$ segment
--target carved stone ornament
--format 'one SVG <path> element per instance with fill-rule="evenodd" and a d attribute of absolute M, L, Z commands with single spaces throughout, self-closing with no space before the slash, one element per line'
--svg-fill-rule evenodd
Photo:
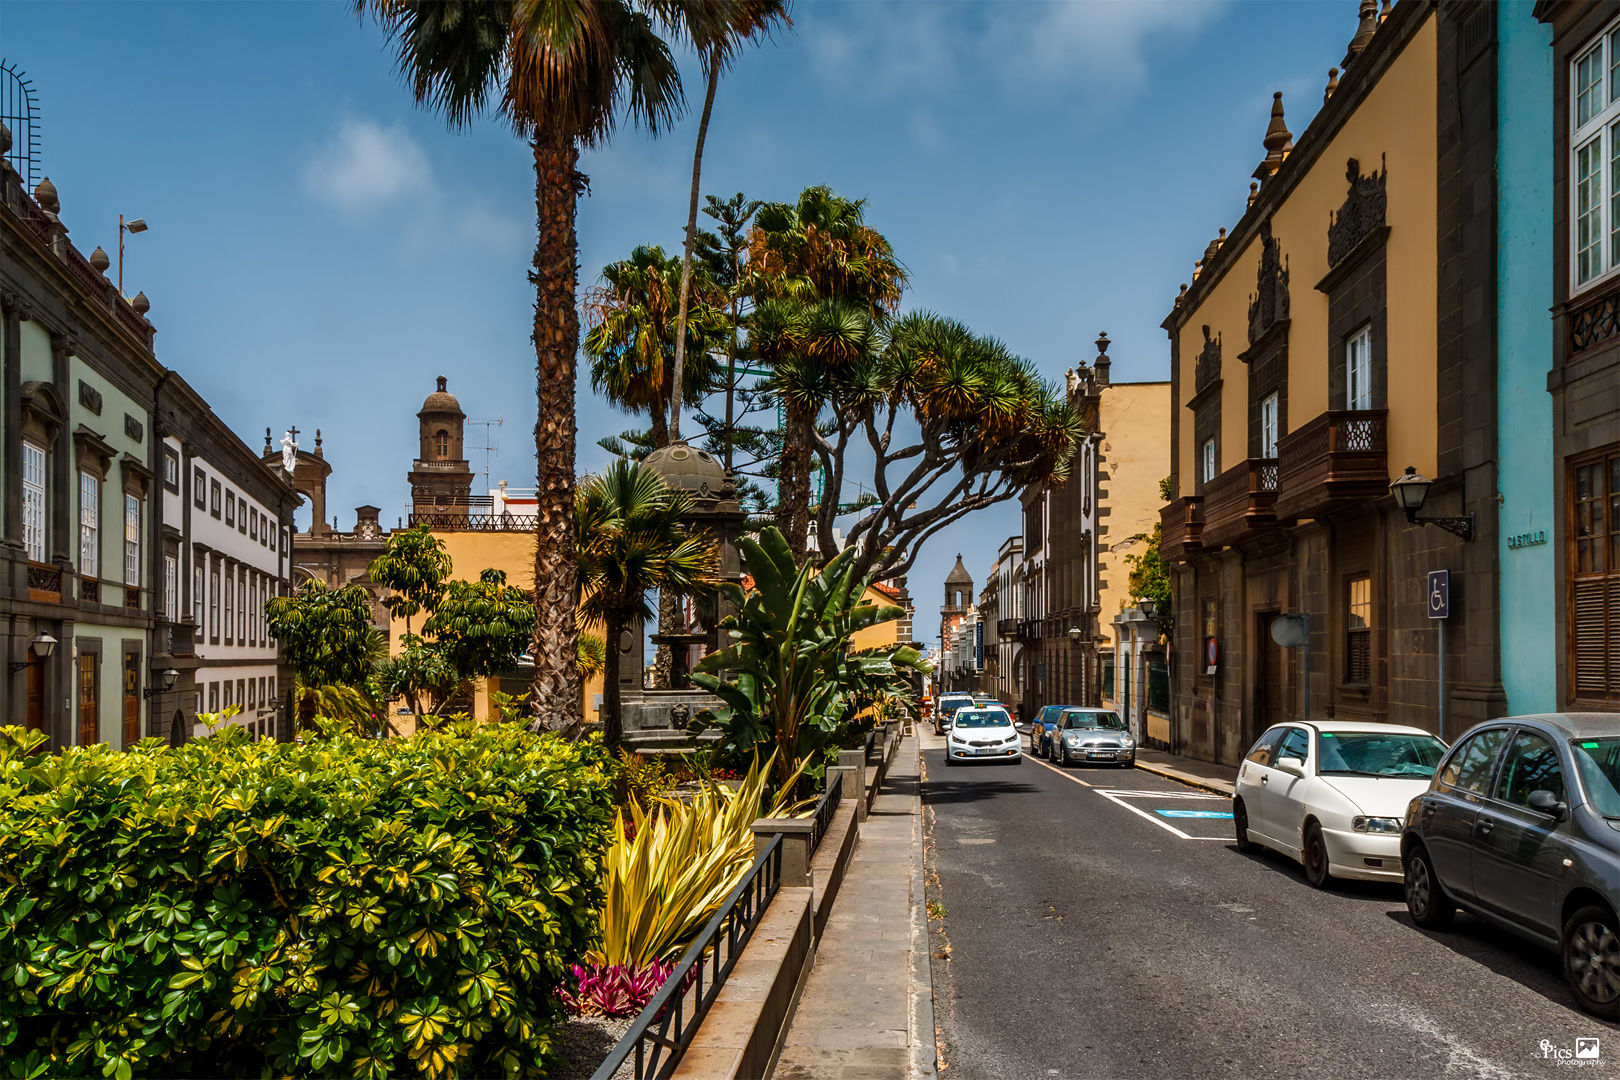
<path fill-rule="evenodd" d="M 1257 292 L 1251 296 L 1248 315 L 1249 320 L 1248 341 L 1253 344 L 1275 325 L 1289 320 L 1289 272 L 1286 262 L 1280 255 L 1280 245 L 1272 234 L 1271 221 L 1267 218 L 1261 222 L 1260 229 L 1262 248 L 1257 281 Z"/>
<path fill-rule="evenodd" d="M 1203 325 L 1202 329 L 1204 344 L 1196 360 L 1195 377 L 1195 393 L 1201 392 L 1211 383 L 1220 378 L 1221 372 L 1221 340 L 1219 336 L 1211 337 L 1209 325 Z"/>
<path fill-rule="evenodd" d="M 1330 215 L 1328 262 L 1330 268 L 1337 266 L 1362 240 L 1385 224 L 1387 205 L 1387 165 L 1369 176 L 1362 176 L 1358 159 L 1348 159 L 1346 177 L 1350 187 L 1345 201 L 1338 212 Z"/>
<path fill-rule="evenodd" d="M 88 383 L 80 380 L 78 384 L 78 399 L 80 404 L 92 413 L 98 416 L 102 413 L 103 399 L 101 393 Z"/>
<path fill-rule="evenodd" d="M 144 425 L 138 418 L 126 413 L 124 420 L 124 430 L 127 437 L 137 442 L 144 442 Z"/>

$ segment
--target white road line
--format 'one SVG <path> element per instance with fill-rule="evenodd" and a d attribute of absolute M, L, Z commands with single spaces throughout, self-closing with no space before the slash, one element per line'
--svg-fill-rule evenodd
<path fill-rule="evenodd" d="M 1202 793 L 1186 793 L 1138 791 L 1115 791 L 1097 787 L 1043 760 L 1025 755 L 1030 760 L 1083 787 L 1091 788 L 1114 803 L 1150 821 L 1183 839 L 1227 841 L 1229 837 L 1204 837 L 1192 836 L 1170 825 L 1162 819 L 1146 812 L 1124 801 L 1125 797 L 1186 798 L 1195 799 L 1224 799 L 1224 796 Z"/>
<path fill-rule="evenodd" d="M 1039 758 L 1026 754 L 1026 758 L 1054 772 L 1063 777 L 1084 787 L 1091 788 L 1093 785 Z"/>
<path fill-rule="evenodd" d="M 1183 832 L 1170 825 L 1165 821 L 1118 798 L 1113 797 L 1113 793 L 1105 790 L 1099 790 L 1098 793 L 1109 799 L 1113 803 L 1126 809 L 1163 828 L 1181 838 L 1189 840 L 1199 839 Z"/>

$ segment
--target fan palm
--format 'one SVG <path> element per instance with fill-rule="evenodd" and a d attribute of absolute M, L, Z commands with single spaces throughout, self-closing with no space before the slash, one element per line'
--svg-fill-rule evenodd
<path fill-rule="evenodd" d="M 578 345 L 576 209 L 587 179 L 577 169 L 581 148 L 603 144 L 623 116 L 658 135 L 685 109 L 681 80 L 665 36 L 706 44 L 724 35 L 728 20 L 742 26 L 744 0 L 681 3 L 633 0 L 352 0 L 357 11 L 372 14 L 384 28 L 417 102 L 438 111 L 452 127 L 461 127 L 492 106 L 532 145 L 538 233 L 531 277 L 536 293 L 533 327 L 537 382 L 537 500 L 535 681 L 532 706 L 536 714 L 566 725 L 582 720 L 574 606 L 575 382 Z"/>
<path fill-rule="evenodd" d="M 637 246 L 628 258 L 610 264 L 602 270 L 603 284 L 587 291 L 584 306 L 587 328 L 583 341 L 592 389 L 624 412 L 649 415 L 653 448 L 669 445 L 672 427 L 666 409 L 673 392 L 675 369 L 676 303 L 682 276 L 681 260 L 665 256 L 661 246 Z M 698 300 L 686 325 L 686 339 L 698 361 L 683 368 L 683 401 L 694 404 L 718 379 L 720 367 L 707 348 L 711 340 L 718 342 L 727 326 L 722 312 L 713 305 L 716 289 L 706 274 L 697 275 Z"/>
<path fill-rule="evenodd" d="M 688 592 L 717 583 L 718 549 L 706 534 L 692 535 L 681 521 L 693 511 L 687 493 L 668 487 L 656 473 L 639 464 L 621 459 L 583 484 L 576 499 L 577 576 L 580 615 L 587 624 L 601 627 L 607 645 L 602 709 L 606 745 L 616 748 L 621 740 L 620 679 L 621 637 L 627 626 L 653 617 L 647 598 L 648 591 Z"/>

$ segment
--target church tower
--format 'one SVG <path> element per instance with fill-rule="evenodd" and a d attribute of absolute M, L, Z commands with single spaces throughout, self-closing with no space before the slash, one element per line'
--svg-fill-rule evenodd
<path fill-rule="evenodd" d="M 420 439 L 419 455 L 408 478 L 412 489 L 412 523 L 450 524 L 468 519 L 473 473 L 463 454 L 463 436 L 465 417 L 456 398 L 447 392 L 447 378 L 438 376 L 436 391 L 428 396 L 418 414 Z"/>
<path fill-rule="evenodd" d="M 952 639 L 958 626 L 966 615 L 973 602 L 973 581 L 962 561 L 962 557 L 959 552 L 955 565 L 946 578 L 944 584 L 945 602 L 941 609 L 940 635 L 942 655 L 950 650 Z"/>

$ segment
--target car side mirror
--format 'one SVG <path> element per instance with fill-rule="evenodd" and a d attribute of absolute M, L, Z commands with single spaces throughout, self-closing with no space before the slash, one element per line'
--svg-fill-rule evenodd
<path fill-rule="evenodd" d="M 1528 806 L 1532 809 L 1550 816 L 1561 823 L 1568 817 L 1568 805 L 1556 797 L 1552 792 L 1545 790 L 1534 790 L 1529 795 L 1527 801 Z"/>
<path fill-rule="evenodd" d="M 1292 757 L 1285 757 L 1278 759 L 1274 766 L 1278 770 L 1301 778 L 1305 777 L 1305 764 L 1302 760 Z"/>

